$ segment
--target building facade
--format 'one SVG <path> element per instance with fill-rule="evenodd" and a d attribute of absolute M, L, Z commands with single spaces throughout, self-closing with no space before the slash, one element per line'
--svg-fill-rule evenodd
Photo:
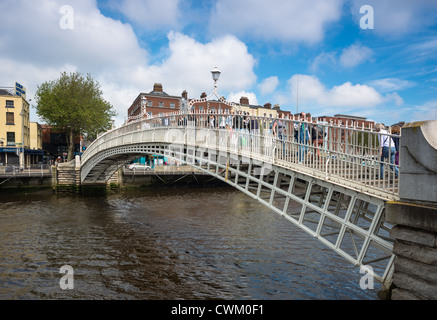
<path fill-rule="evenodd" d="M 0 89 L 0 162 L 4 165 L 14 165 L 23 167 L 31 162 L 30 151 L 30 121 L 29 104 L 23 96 L 17 95 L 10 90 L 6 89 Z"/>
<path fill-rule="evenodd" d="M 333 116 L 321 116 L 317 117 L 318 120 L 324 122 L 337 124 L 351 126 L 355 126 L 359 128 L 370 128 L 370 127 L 374 128 L 375 126 L 375 122 L 371 120 L 367 120 L 367 118 L 358 116 L 340 114 L 336 114 Z"/>
<path fill-rule="evenodd" d="M 179 111 L 181 107 L 181 102 L 182 96 L 171 96 L 164 92 L 163 89 L 162 84 L 158 83 L 155 83 L 152 91 L 148 93 L 140 93 L 128 109 L 128 121 L 129 121 L 141 116 L 143 110 L 149 116 L 157 116 Z"/>

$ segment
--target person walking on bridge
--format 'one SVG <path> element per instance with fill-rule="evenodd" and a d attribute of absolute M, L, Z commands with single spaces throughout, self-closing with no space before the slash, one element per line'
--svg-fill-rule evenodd
<path fill-rule="evenodd" d="M 383 180 L 384 174 L 384 159 L 389 159 L 390 164 L 390 170 L 394 170 L 396 178 L 398 177 L 399 171 L 398 167 L 395 164 L 395 158 L 396 150 L 394 141 L 387 130 L 385 130 L 385 126 L 379 122 L 376 126 L 376 131 L 380 133 L 378 137 L 379 141 L 380 159 L 380 171 L 379 178 Z"/>
<path fill-rule="evenodd" d="M 300 122 L 296 122 L 294 125 L 294 130 L 296 131 L 297 135 L 295 135 L 298 145 L 298 161 L 300 165 L 303 162 L 306 155 L 308 151 L 308 146 L 310 143 L 310 136 L 309 132 L 308 125 L 305 121 L 306 114 L 303 111 L 300 115 Z"/>

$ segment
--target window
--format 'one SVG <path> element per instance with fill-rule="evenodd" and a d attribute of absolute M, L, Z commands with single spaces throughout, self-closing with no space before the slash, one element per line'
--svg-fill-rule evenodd
<path fill-rule="evenodd" d="M 148 107 L 152 107 L 153 106 L 153 102 L 151 100 L 147 100 L 147 105 Z"/>
<path fill-rule="evenodd" d="M 199 106 L 199 112 L 203 112 L 203 106 Z"/>
<path fill-rule="evenodd" d="M 170 103 L 170 108 L 175 108 L 175 103 Z"/>
<path fill-rule="evenodd" d="M 14 125 L 14 113 L 12 112 L 6 112 L 6 125 Z"/>
<path fill-rule="evenodd" d="M 159 102 L 159 107 L 162 107 L 160 108 L 164 107 L 164 102 Z"/>
<path fill-rule="evenodd" d="M 16 142 L 15 144 L 15 132 L 7 132 L 7 146 L 15 146 Z"/>
<path fill-rule="evenodd" d="M 14 108 L 14 101 L 12 100 L 6 100 L 6 108 Z"/>

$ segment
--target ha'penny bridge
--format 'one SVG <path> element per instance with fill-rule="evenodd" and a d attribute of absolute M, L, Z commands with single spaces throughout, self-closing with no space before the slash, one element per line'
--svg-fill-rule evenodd
<path fill-rule="evenodd" d="M 80 159 L 80 178 L 82 186 L 106 183 L 119 168 L 139 157 L 147 155 L 161 155 L 194 167 L 225 182 L 265 205 L 358 267 L 363 267 L 387 288 L 394 282 L 398 298 L 434 299 L 437 285 L 435 269 L 437 222 L 436 212 L 437 194 L 437 121 L 405 124 L 401 136 L 377 132 L 373 129 L 306 119 L 278 119 L 250 116 L 246 119 L 237 114 L 213 114 L 184 112 L 136 120 L 102 134 L 89 146 Z M 381 159 L 380 138 L 390 140 L 400 138 L 400 162 L 396 164 Z M 405 263 L 399 264 L 400 272 L 396 272 L 396 262 L 410 259 L 416 274 L 409 274 Z M 275 120 L 282 123 L 282 132 L 272 133 Z M 421 266 L 431 274 L 423 276 L 417 269 Z M 411 278 L 418 283 L 417 288 L 411 288 Z M 421 257 L 417 247 L 423 252 Z"/>

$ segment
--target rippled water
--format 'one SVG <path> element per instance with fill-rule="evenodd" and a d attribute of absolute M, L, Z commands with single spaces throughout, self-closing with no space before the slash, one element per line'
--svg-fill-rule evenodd
<path fill-rule="evenodd" d="M 278 299 L 377 299 L 378 284 L 375 280 L 375 289 L 361 290 L 359 268 L 355 267 L 286 220 L 254 200 L 235 190 L 226 188 L 178 189 L 137 190 L 92 197 L 86 197 L 74 194 L 54 194 L 49 191 L 25 194 L 0 194 L 0 299 Z M 59 283 L 62 276 L 60 267 L 68 264 L 74 269 L 74 290 L 62 290 Z"/>

